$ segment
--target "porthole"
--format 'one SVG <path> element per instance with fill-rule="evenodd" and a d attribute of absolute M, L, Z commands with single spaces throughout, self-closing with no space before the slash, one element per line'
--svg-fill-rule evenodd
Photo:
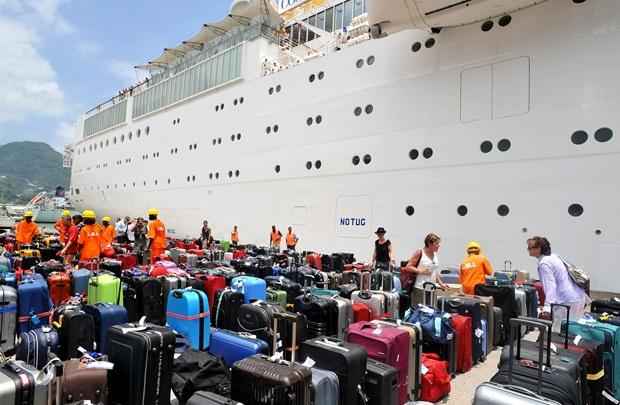
<path fill-rule="evenodd" d="M 411 48 L 412 52 L 417 52 L 421 49 L 422 45 L 421 42 L 415 42 L 412 46 Z"/>
<path fill-rule="evenodd" d="M 588 133 L 582 130 L 579 130 L 574 132 L 571 136 L 571 142 L 576 145 L 581 145 L 588 141 Z"/>
<path fill-rule="evenodd" d="M 509 15 L 505 15 L 499 19 L 498 24 L 502 27 L 504 27 L 510 24 L 512 20 L 512 17 Z"/>
<path fill-rule="evenodd" d="M 366 114 L 371 114 L 374 110 L 374 109 L 373 105 L 370 104 L 366 106 L 365 109 Z"/>
<path fill-rule="evenodd" d="M 587 0 L 573 0 L 573 3 L 577 4 L 581 4 L 585 2 Z"/>
<path fill-rule="evenodd" d="M 498 206 L 497 211 L 498 215 L 504 217 L 508 215 L 510 211 L 509 207 L 507 205 L 503 204 Z"/>
<path fill-rule="evenodd" d="M 197 144 L 194 144 L 193 147 L 195 151 L 197 148 Z M 159 153 L 158 151 L 158 155 L 159 157 Z"/>
<path fill-rule="evenodd" d="M 150 132 L 150 128 L 148 125 L 145 129 L 146 136 L 147 134 L 148 136 Z"/>
<path fill-rule="evenodd" d="M 279 127 L 277 124 L 273 126 L 273 130 L 275 134 L 276 133 L 279 131 Z"/>
<path fill-rule="evenodd" d="M 219 110 L 219 105 L 216 105 L 215 107 L 215 111 L 218 112 Z"/>
<path fill-rule="evenodd" d="M 222 138 L 218 138 L 218 142 L 216 143 L 221 144 L 222 142 Z"/>
<path fill-rule="evenodd" d="M 137 131 L 137 132 L 138 137 L 141 133 L 141 131 L 139 128 Z"/>
<path fill-rule="evenodd" d="M 236 138 L 234 134 L 232 135 L 231 136 L 231 141 L 235 141 Z"/>
<path fill-rule="evenodd" d="M 492 150 L 493 146 L 492 142 L 488 141 L 483 141 L 480 146 L 480 149 L 482 153 L 488 153 Z"/>
<path fill-rule="evenodd" d="M 492 29 L 494 24 L 493 21 L 489 20 L 487 21 L 486 21 L 481 25 L 481 29 L 483 32 L 487 32 L 491 30 Z"/>
<path fill-rule="evenodd" d="M 414 215 L 415 211 L 414 207 L 410 205 L 406 207 L 405 211 L 408 216 L 410 216 Z"/>
<path fill-rule="evenodd" d="M 419 151 L 416 149 L 411 149 L 409 153 L 409 156 L 411 160 L 416 160 L 419 156 Z"/>
<path fill-rule="evenodd" d="M 129 132 L 128 137 L 129 142 L 131 140 L 132 140 L 133 135 L 131 134 L 133 133 Z"/>
<path fill-rule="evenodd" d="M 108 147 L 109 145 L 109 140 L 106 139 L 105 146 Z"/>
<path fill-rule="evenodd" d="M 97 145 L 95 142 L 94 147 L 95 152 L 97 149 Z"/>
<path fill-rule="evenodd" d="M 120 137 L 121 143 L 124 143 L 125 137 L 125 135 L 121 135 L 121 139 Z"/>
<path fill-rule="evenodd" d="M 101 141 L 100 144 L 100 148 L 103 148 L 103 141 Z"/>
<path fill-rule="evenodd" d="M 241 104 L 245 103 L 244 102 L 244 97 L 240 97 L 239 102 Z"/>
<path fill-rule="evenodd" d="M 241 135 L 239 132 L 236 137 L 237 140 L 240 140 L 241 139 Z"/>
<path fill-rule="evenodd" d="M 216 139 L 213 139 L 212 142 L 213 145 L 216 145 L 217 141 Z"/>
<path fill-rule="evenodd" d="M 595 132 L 594 137 L 597 141 L 603 143 L 607 142 L 611 140 L 613 136 L 613 132 L 610 128 L 604 127 L 599 129 Z"/>
<path fill-rule="evenodd" d="M 573 203 L 575 204 L 571 204 L 568 208 L 568 214 L 574 217 L 578 217 L 582 215 L 584 211 L 584 210 L 583 206 L 577 203 Z"/>
<path fill-rule="evenodd" d="M 240 173 L 239 169 L 238 171 L 237 169 L 235 172 L 235 177 L 239 177 Z"/>
<path fill-rule="evenodd" d="M 320 160 L 316 160 L 318 161 L 315 161 L 315 167 L 316 169 L 320 169 L 322 166 L 322 162 Z"/>
<path fill-rule="evenodd" d="M 358 68 L 362 68 L 364 64 L 364 60 L 362 59 L 358 59 L 356 63 L 356 67 Z"/>
<path fill-rule="evenodd" d="M 313 119 L 312 117 L 308 117 L 306 121 L 307 125 L 307 126 L 311 126 L 313 123 Z"/>
<path fill-rule="evenodd" d="M 509 139 L 501 139 L 498 143 L 498 149 L 502 152 L 504 152 L 508 151 L 511 147 L 511 143 Z"/>
<path fill-rule="evenodd" d="M 366 61 L 367 65 L 373 65 L 375 61 L 375 56 L 372 55 L 368 57 Z"/>
<path fill-rule="evenodd" d="M 602 234 L 602 230 L 600 229 L 596 229 L 595 232 L 596 235 L 600 235 Z"/>
<path fill-rule="evenodd" d="M 459 216 L 466 216 L 468 212 L 468 210 L 467 206 L 463 205 L 461 205 L 457 207 L 457 212 Z"/>
<path fill-rule="evenodd" d="M 191 152 L 192 148 L 192 145 L 189 145 L 189 149 Z"/>
<path fill-rule="evenodd" d="M 232 170 L 231 172 L 230 170 L 228 173 L 229 178 L 232 178 L 233 174 Z"/>
<path fill-rule="evenodd" d="M 360 107 L 356 107 L 354 110 L 354 115 L 356 116 L 360 116 L 362 112 L 362 108 Z"/>
<path fill-rule="evenodd" d="M 115 136 L 113 139 L 113 143 L 116 144 L 117 143 L 117 139 Z"/>
<path fill-rule="evenodd" d="M 215 178 L 218 179 L 219 179 L 219 172 L 216 172 L 215 174 Z"/>
<path fill-rule="evenodd" d="M 276 165 L 274 169 L 276 173 L 280 173 L 281 168 L 280 165 Z"/>
<path fill-rule="evenodd" d="M 423 156 L 425 159 L 429 159 L 433 156 L 433 152 L 434 153 L 432 148 L 425 148 L 423 151 Z"/>
<path fill-rule="evenodd" d="M 213 173 L 210 173 L 209 175 L 209 179 L 213 179 Z"/>
<path fill-rule="evenodd" d="M 190 182 L 190 176 L 187 176 L 186 180 L 188 181 L 186 182 Z"/>
<path fill-rule="evenodd" d="M 178 153 L 178 148 L 175 148 L 174 150 L 175 154 Z"/>
<path fill-rule="evenodd" d="M 363 156 L 363 162 L 367 165 L 371 163 L 372 159 L 371 155 L 367 154 Z"/>
<path fill-rule="evenodd" d="M 276 88 L 276 92 L 280 92 L 282 88 L 282 87 L 281 85 L 277 85 Z"/>
<path fill-rule="evenodd" d="M 306 167 L 309 171 L 312 167 L 312 162 L 308 161 L 307 160 Z"/>
<path fill-rule="evenodd" d="M 156 185 L 158 185 L 158 180 L 155 180 L 154 183 Z"/>
<path fill-rule="evenodd" d="M 269 95 L 273 95 L 274 91 L 274 88 L 272 87 L 270 87 L 268 91 Z"/>
<path fill-rule="evenodd" d="M 140 134 L 139 131 L 136 135 L 137 138 L 140 138 Z"/>
<path fill-rule="evenodd" d="M 235 107 L 238 103 L 238 100 L 236 99 L 234 99 L 233 104 Z"/>
<path fill-rule="evenodd" d="M 146 186 L 147 185 L 146 181 L 143 181 L 143 186 Z"/>
<path fill-rule="evenodd" d="M 311 74 L 309 77 L 309 81 L 310 83 L 314 82 L 316 78 L 315 74 Z"/>
<path fill-rule="evenodd" d="M 352 162 L 355 167 L 356 166 L 360 163 L 360 157 L 356 155 L 354 157 L 353 155 Z"/>
<path fill-rule="evenodd" d="M 220 110 L 224 110 L 224 106 L 226 106 L 222 103 L 221 105 L 220 103 Z M 180 123 L 180 120 L 179 121 Z"/>
<path fill-rule="evenodd" d="M 320 115 L 316 116 L 315 120 L 316 124 L 320 124 L 322 121 L 322 117 L 323 116 Z"/>
<path fill-rule="evenodd" d="M 171 180 L 169 177 L 167 180 L 168 185 L 169 184 L 171 184 Z"/>
<path fill-rule="evenodd" d="M 172 125 L 176 125 L 176 119 L 174 119 L 172 123 L 174 124 Z"/>
<path fill-rule="evenodd" d="M 435 45 L 436 41 L 434 38 L 428 38 L 430 39 L 426 40 L 425 45 L 426 48 L 431 48 Z"/>
<path fill-rule="evenodd" d="M 135 187 L 136 187 L 136 183 L 134 182 L 132 182 L 132 186 Z"/>
<path fill-rule="evenodd" d="M 325 76 L 325 73 L 322 71 L 321 70 L 318 74 L 318 78 L 319 80 L 323 80 Z"/>

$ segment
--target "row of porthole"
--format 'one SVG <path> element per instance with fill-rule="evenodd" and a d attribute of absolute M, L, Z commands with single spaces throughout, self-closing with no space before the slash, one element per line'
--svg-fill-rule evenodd
<path fill-rule="evenodd" d="M 584 209 L 582 205 L 577 203 L 574 203 L 568 206 L 568 214 L 573 217 L 578 217 L 584 214 Z M 502 204 L 497 207 L 497 214 L 502 217 L 509 215 L 510 211 L 509 205 Z M 462 217 L 468 215 L 468 207 L 465 205 L 459 205 L 457 208 L 457 214 Z M 412 205 L 408 205 L 405 209 L 405 213 L 410 216 L 414 215 L 415 211 L 414 207 Z"/>
<path fill-rule="evenodd" d="M 595 131 L 594 138 L 597 142 L 604 143 L 609 142 L 613 137 L 613 132 L 610 128 L 602 127 Z M 577 145 L 581 145 L 588 141 L 588 133 L 583 130 L 579 130 L 574 132 L 571 136 L 571 140 L 573 144 Z"/>
<path fill-rule="evenodd" d="M 321 70 L 318 74 L 314 74 L 314 73 L 309 76 L 309 82 L 312 83 L 317 79 L 319 80 L 323 80 L 325 77 L 325 73 L 322 71 Z"/>
<path fill-rule="evenodd" d="M 356 62 L 356 66 L 358 69 L 363 67 L 365 62 L 368 66 L 369 66 L 373 65 L 376 59 L 375 60 L 375 56 L 371 55 L 366 58 L 366 62 L 363 58 L 358 59 Z"/>
<path fill-rule="evenodd" d="M 362 161 L 367 165 L 371 163 L 372 159 L 371 155 L 366 153 L 362 159 L 357 155 L 353 156 L 352 160 L 352 164 L 355 166 L 359 165 L 360 161 Z"/>
<path fill-rule="evenodd" d="M 99 142 L 99 146 L 102 150 L 103 146 L 108 147 L 110 144 L 110 140 L 106 138 L 105 144 L 103 140 Z M 87 150 L 90 151 L 97 150 L 97 142 L 89 145 Z M 131 141 L 133 137 L 133 133 L 130 131 L 127 135 L 127 141 Z M 85 145 L 81 150 L 78 148 L 78 154 L 82 153 L 86 153 L 87 149 Z M 144 131 L 147 136 L 150 134 L 150 126 L 146 126 Z M 141 134 L 141 129 L 136 130 L 136 138 L 140 138 Z M 124 144 L 125 138 L 125 134 L 120 135 L 120 142 Z M 112 144 L 117 144 L 118 138 L 115 136 L 112 140 Z"/>
<path fill-rule="evenodd" d="M 322 122 L 322 117 L 321 115 L 317 115 L 313 120 L 313 117 L 308 117 L 306 121 L 307 125 L 310 126 L 314 123 L 319 124 L 323 123 Z"/>
<path fill-rule="evenodd" d="M 221 111 L 225 110 L 224 109 L 224 103 L 220 103 L 222 104 L 219 104 L 215 106 L 215 110 L 216 112 Z"/>
<path fill-rule="evenodd" d="M 275 125 L 267 127 L 266 130 L 266 134 L 270 134 L 273 130 L 274 133 L 277 133 L 279 130 L 279 126 L 280 125 L 276 124 Z"/>
<path fill-rule="evenodd" d="M 422 156 L 426 159 L 430 159 L 433 155 L 434 153 L 432 148 L 428 147 L 422 151 Z M 409 156 L 411 160 L 417 160 L 420 155 L 419 150 L 414 148 L 409 151 Z"/>
<path fill-rule="evenodd" d="M 175 125 L 180 124 L 181 121 L 180 118 L 177 118 L 173 120 L 172 124 Z"/>
<path fill-rule="evenodd" d="M 360 116 L 364 110 L 367 113 L 365 114 L 369 114 L 373 113 L 374 109 L 373 105 L 371 104 L 367 104 L 363 110 L 361 106 L 357 106 L 354 110 L 354 115 L 356 116 Z"/>
<path fill-rule="evenodd" d="M 508 151 L 511 147 L 511 141 L 508 139 L 502 139 L 498 142 L 497 147 L 499 151 L 504 152 Z M 493 146 L 492 142 L 488 141 L 483 141 L 480 146 L 480 148 L 481 152 L 486 154 L 487 153 L 491 152 L 493 148 Z"/>
<path fill-rule="evenodd" d="M 278 93 L 282 90 L 282 86 L 279 84 L 274 87 L 270 87 L 268 90 L 268 94 L 273 96 L 274 92 Z"/>
<path fill-rule="evenodd" d="M 235 106 L 239 105 L 244 103 L 244 97 L 241 97 L 237 99 L 234 99 L 233 104 Z"/>
<path fill-rule="evenodd" d="M 432 48 L 436 43 L 436 42 L 435 38 L 429 38 L 425 41 L 424 46 L 428 49 Z M 422 47 L 422 44 L 419 40 L 412 45 L 411 49 L 413 53 L 420 51 Z"/>
<path fill-rule="evenodd" d="M 317 170 L 322 168 L 322 164 L 321 160 L 317 160 L 314 162 L 314 166 Z M 307 170 L 311 170 L 313 166 L 313 164 L 311 161 L 307 161 L 306 166 Z M 278 165 L 277 167 L 279 167 Z"/>
<path fill-rule="evenodd" d="M 235 134 L 232 134 L 231 137 L 231 141 L 234 142 L 235 140 L 240 141 L 241 139 L 241 134 L 239 133 Z"/>
<path fill-rule="evenodd" d="M 229 170 L 228 174 L 229 178 L 232 178 L 233 176 L 238 177 L 240 176 L 240 172 L 238 169 L 233 172 L 232 170 Z M 220 175 L 219 172 L 211 172 L 213 173 L 209 173 L 209 179 L 219 179 Z"/>
<path fill-rule="evenodd" d="M 189 149 L 190 151 L 194 150 L 193 151 L 197 150 L 198 145 L 194 143 L 195 144 L 191 144 L 189 145 Z"/>
<path fill-rule="evenodd" d="M 502 27 L 505 27 L 511 23 L 512 19 L 513 18 L 509 15 L 503 15 L 498 21 L 498 25 Z M 481 29 L 483 32 L 487 32 L 491 30 L 494 26 L 494 22 L 492 20 L 488 20 L 481 24 Z"/>

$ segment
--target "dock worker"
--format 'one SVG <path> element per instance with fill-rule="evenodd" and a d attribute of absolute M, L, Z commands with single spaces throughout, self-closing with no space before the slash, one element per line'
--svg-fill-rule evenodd
<path fill-rule="evenodd" d="M 231 242 L 232 246 L 237 247 L 239 243 L 239 237 L 238 226 L 236 225 L 234 225 L 233 230 L 231 233 Z"/>
<path fill-rule="evenodd" d="M 38 235 L 40 235 L 40 231 L 36 223 L 33 222 L 33 215 L 32 211 L 26 211 L 23 216 L 23 218 L 16 226 L 16 241 L 19 249 L 23 245 L 28 245 L 32 244 L 33 238 Z"/>
<path fill-rule="evenodd" d="M 152 208 L 147 211 L 149 220 L 147 237 L 149 238 L 148 245 L 150 252 L 151 264 L 155 263 L 158 259 L 160 255 L 164 253 L 166 246 L 166 228 L 163 222 L 158 219 L 159 210 Z"/>
<path fill-rule="evenodd" d="M 487 257 L 481 253 L 481 247 L 479 243 L 475 241 L 470 241 L 466 247 L 467 256 L 460 265 L 460 283 L 465 294 L 473 295 L 476 285 L 485 284 L 485 277 L 493 274 L 493 269 Z"/>
<path fill-rule="evenodd" d="M 78 238 L 79 257 L 81 261 L 86 261 L 99 259 L 101 252 L 101 239 L 102 227 L 96 223 L 96 213 L 92 210 L 85 210 L 82 214 L 83 222 L 84 224 L 81 229 Z"/>
<path fill-rule="evenodd" d="M 280 247 L 282 236 L 281 232 L 277 229 L 275 225 L 272 225 L 272 229 L 270 235 L 270 246 L 272 249 L 276 249 L 278 252 L 280 249 Z"/>
<path fill-rule="evenodd" d="M 66 243 L 63 249 L 57 254 L 64 258 L 64 264 L 72 264 L 75 257 L 78 253 L 78 241 L 80 230 L 80 226 L 82 222 L 82 216 L 78 214 L 72 217 L 72 224 L 69 229 Z"/>
<path fill-rule="evenodd" d="M 55 222 L 54 229 L 58 232 L 60 241 L 63 246 L 67 243 L 69 229 L 72 225 L 71 214 L 69 210 L 64 210 L 60 218 Z"/>
<path fill-rule="evenodd" d="M 286 240 L 287 250 L 290 250 L 295 251 L 296 246 L 299 240 L 299 239 L 295 233 L 293 233 L 293 230 L 291 226 L 288 227 L 288 232 L 286 236 Z"/>
<path fill-rule="evenodd" d="M 102 248 L 106 248 L 111 247 L 114 240 L 115 240 L 116 234 L 115 227 L 111 224 L 112 220 L 110 216 L 104 216 L 102 219 L 102 231 L 101 236 L 102 244 Z"/>

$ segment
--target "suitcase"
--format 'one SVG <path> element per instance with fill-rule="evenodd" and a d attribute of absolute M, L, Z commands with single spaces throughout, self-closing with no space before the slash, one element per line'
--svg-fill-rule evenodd
<path fill-rule="evenodd" d="M 297 297 L 294 306 L 294 311 L 305 315 L 307 319 L 308 329 L 308 334 L 310 338 L 321 336 L 337 336 L 339 331 L 339 322 L 338 305 L 336 301 L 330 298 L 319 297 L 308 294 Z"/>
<path fill-rule="evenodd" d="M 425 282 L 422 287 L 422 288 L 414 286 L 412 290 L 412 307 L 419 305 L 425 305 L 433 308 L 437 308 L 438 291 L 438 287 L 435 283 L 431 282 Z"/>
<path fill-rule="evenodd" d="M 501 359 L 499 371 L 492 377 L 491 382 L 514 385 L 534 391 L 538 394 L 566 405 L 582 405 L 582 395 L 581 380 L 578 369 L 578 365 L 568 361 L 563 364 L 561 359 L 553 365 L 551 361 L 551 341 L 550 337 L 552 323 L 547 321 L 527 319 L 518 319 L 514 318 L 510 321 L 509 336 L 510 343 L 507 349 L 508 357 L 502 364 Z M 519 336 L 519 330 L 523 327 L 532 327 L 538 329 L 544 338 L 539 340 L 537 359 L 527 359 L 522 356 L 521 340 Z M 518 345 L 515 354 L 515 340 Z"/>
<path fill-rule="evenodd" d="M 77 295 L 86 296 L 88 291 L 88 286 L 91 275 L 91 271 L 86 269 L 79 269 L 70 273 L 72 288 L 72 294 Z"/>
<path fill-rule="evenodd" d="M 371 311 L 373 319 L 377 319 L 382 318 L 385 312 L 385 298 L 383 294 L 370 291 L 371 273 L 367 272 L 363 272 L 361 279 L 361 290 L 353 292 L 351 295 L 352 304 L 363 303 L 367 305 Z"/>
<path fill-rule="evenodd" d="M 356 303 L 352 305 L 353 317 L 353 323 L 364 321 L 369 321 L 373 320 L 373 315 L 370 309 L 367 304 L 363 303 Z"/>
<path fill-rule="evenodd" d="M 121 262 L 121 269 L 124 270 L 133 268 L 137 266 L 137 258 L 135 255 L 131 254 L 119 254 L 121 255 L 117 255 L 117 259 Z"/>
<path fill-rule="evenodd" d="M 221 359 L 216 357 L 209 353 L 192 349 L 188 349 L 174 359 L 172 374 L 172 389 L 175 396 L 181 404 L 185 404 L 194 393 L 198 391 L 205 391 L 212 392 L 216 394 L 230 396 L 231 385 L 230 384 L 230 373 L 228 368 Z"/>
<path fill-rule="evenodd" d="M 0 366 L 0 404 L 7 405 L 11 404 L 22 405 L 48 405 L 48 398 L 49 386 L 52 382 L 55 374 L 51 372 L 46 373 L 38 370 L 20 361 L 9 361 Z"/>
<path fill-rule="evenodd" d="M 472 343 L 471 347 L 472 351 L 472 357 L 474 364 L 483 359 L 484 357 L 482 346 L 482 338 L 483 332 L 481 322 L 481 312 L 480 303 L 478 300 L 460 296 L 458 297 L 439 297 L 438 302 L 438 307 L 442 309 L 443 312 L 454 313 L 469 316 L 472 320 L 471 329 L 471 335 Z"/>
<path fill-rule="evenodd" d="M 482 338 L 482 353 L 483 357 L 482 357 L 481 361 L 485 361 L 488 354 L 488 328 L 487 321 L 484 319 L 481 320 L 482 335 L 481 340 Z"/>
<path fill-rule="evenodd" d="M 282 290 L 286 292 L 287 298 L 287 304 L 294 304 L 295 298 L 303 294 L 301 284 L 282 276 L 272 276 L 270 277 L 266 277 L 265 280 L 268 286 L 274 289 Z"/>
<path fill-rule="evenodd" d="M 268 354 L 269 350 L 269 346 L 265 341 L 252 337 L 252 335 L 220 329 L 212 328 L 209 352 L 217 357 L 222 359 L 229 368 L 237 361 L 258 354 Z"/>
<path fill-rule="evenodd" d="M 338 287 L 339 292 L 340 290 L 340 295 L 344 298 L 351 299 L 351 297 L 354 292 L 359 290 L 359 286 L 358 285 L 353 283 L 354 284 L 343 284 Z"/>
<path fill-rule="evenodd" d="M 186 288 L 189 280 L 185 277 L 176 276 L 172 275 L 165 276 L 159 277 L 162 287 L 162 297 L 164 312 L 164 316 L 167 310 L 167 298 L 170 292 L 176 289 L 182 289 Z"/>
<path fill-rule="evenodd" d="M 339 380 L 337 375 L 331 371 L 314 367 L 311 369 L 312 375 L 312 379 L 313 399 L 315 403 L 319 404 L 334 405 L 338 405 L 339 395 Z"/>
<path fill-rule="evenodd" d="M 17 288 L 17 282 L 16 273 L 0 272 L 0 285 L 5 285 L 10 287 Z"/>
<path fill-rule="evenodd" d="M 205 350 L 209 347 L 211 328 L 208 297 L 204 292 L 191 288 L 174 290 L 169 293 L 167 299 L 167 311 L 166 315 L 167 323 L 172 329 L 178 332 L 186 338 L 192 348 L 198 350 Z"/>
<path fill-rule="evenodd" d="M 122 273 L 123 268 L 122 266 L 122 262 L 118 260 L 108 259 L 104 259 L 100 264 L 99 266 L 100 270 L 106 271 L 111 273 L 115 275 L 116 277 L 120 278 Z"/>
<path fill-rule="evenodd" d="M 503 317 L 503 312 L 500 307 L 494 306 L 493 309 L 494 316 L 493 335 L 493 347 L 496 347 L 502 345 L 502 343 L 506 341 L 506 336 Z"/>
<path fill-rule="evenodd" d="M 21 259 L 21 269 L 30 269 L 34 267 L 41 262 L 41 258 L 40 251 L 31 249 L 23 249 L 18 252 Z"/>
<path fill-rule="evenodd" d="M 268 287 L 266 292 L 267 302 L 268 302 L 279 305 L 283 308 L 286 308 L 287 304 L 287 295 L 285 291 L 273 289 Z"/>
<path fill-rule="evenodd" d="M 122 306 L 104 303 L 99 303 L 92 305 L 87 305 L 83 307 L 84 312 L 93 317 L 95 328 L 96 351 L 103 354 L 107 354 L 108 338 L 108 331 L 112 326 L 128 323 L 128 314 L 126 308 Z"/>
<path fill-rule="evenodd" d="M 399 306 L 400 300 L 400 296 L 398 292 L 392 292 L 382 291 L 380 292 L 384 297 L 385 306 L 384 311 L 384 317 L 396 319 L 400 319 L 399 317 L 400 313 Z"/>
<path fill-rule="evenodd" d="M 57 331 L 48 326 L 42 328 L 36 329 L 20 334 L 20 339 L 15 351 L 16 359 L 24 362 L 38 369 L 43 368 L 48 361 L 51 353 L 58 353 L 59 343 L 59 337 Z"/>
<path fill-rule="evenodd" d="M 186 405 L 244 405 L 238 402 L 214 393 L 203 391 L 198 391 L 189 399 Z"/>
<path fill-rule="evenodd" d="M 62 272 L 54 272 L 49 275 L 48 280 L 48 286 L 50 297 L 54 306 L 58 306 L 66 300 L 71 297 L 71 281 L 70 276 L 66 273 Z"/>
<path fill-rule="evenodd" d="M 511 385 L 502 385 L 490 382 L 484 382 L 476 388 L 473 401 L 473 405 L 561 405 L 560 403 L 544 397 L 522 387 Z"/>
<path fill-rule="evenodd" d="M 460 268 L 459 268 L 453 267 L 455 268 L 446 268 L 441 270 L 440 272 L 440 276 L 442 281 L 447 284 L 460 284 Z"/>
<path fill-rule="evenodd" d="M 605 313 L 616 316 L 620 316 L 620 299 L 616 297 L 606 300 L 593 300 L 590 305 L 590 312 L 598 314 L 603 314 Z"/>
<path fill-rule="evenodd" d="M 527 317 L 538 318 L 538 302 L 537 291 L 535 287 L 524 285 L 520 288 L 525 291 L 526 297 Z"/>
<path fill-rule="evenodd" d="M 146 404 L 170 405 L 170 397 L 173 359 L 175 347 L 175 335 L 170 329 L 151 324 L 126 324 L 113 326 L 109 330 L 108 351 L 109 361 L 116 365 L 109 374 L 110 399 L 111 403 L 123 405 Z"/>
<path fill-rule="evenodd" d="M 209 300 L 211 313 L 216 309 L 214 308 L 216 295 L 218 291 L 226 288 L 226 279 L 224 276 L 214 275 L 207 275 L 205 282 L 206 292 Z"/>
<path fill-rule="evenodd" d="M 58 355 L 61 360 L 68 360 L 74 358 L 80 358 L 83 354 L 77 349 L 81 347 L 88 351 L 93 351 L 95 346 L 96 337 L 95 336 L 95 326 L 93 317 L 76 306 L 69 305 L 56 309 L 54 317 L 58 316 L 58 320 L 53 322 L 59 334 L 59 343 L 60 349 Z"/>
<path fill-rule="evenodd" d="M 122 286 L 119 278 L 109 274 L 101 274 L 90 278 L 88 290 L 88 298 L 87 300 L 88 304 L 107 303 L 118 305 L 123 305 L 123 299 Z"/>
<path fill-rule="evenodd" d="M 493 297 L 495 306 L 499 307 L 502 311 L 502 321 L 505 328 L 508 329 L 509 319 L 517 317 L 517 304 L 515 296 L 515 290 L 510 286 L 500 286 L 478 285 L 475 288 L 476 295 L 481 296 L 488 296 Z M 504 333 L 504 340 L 500 341 L 500 345 L 504 345 L 506 342 L 508 333 Z"/>
<path fill-rule="evenodd" d="M 358 405 L 359 397 L 358 387 L 362 385 L 364 380 L 364 371 L 366 370 L 367 354 L 366 350 L 361 346 L 349 343 L 336 338 L 319 337 L 302 342 L 300 352 L 300 361 L 304 361 L 308 358 L 312 359 L 317 367 L 321 369 L 328 369 L 334 371 L 338 377 L 340 390 L 338 403 L 344 405 Z"/>
<path fill-rule="evenodd" d="M 64 272 L 65 269 L 63 263 L 56 260 L 51 260 L 45 262 L 39 263 L 34 266 L 32 266 L 32 270 L 36 273 L 42 275 L 46 280 L 49 276 L 49 275 L 55 272 Z M 22 269 L 29 269 L 22 265 Z"/>
<path fill-rule="evenodd" d="M 494 328 L 495 322 L 495 308 L 494 304 L 493 297 L 486 297 L 473 295 L 469 295 L 461 293 L 457 295 L 468 298 L 476 300 L 480 303 L 481 315 L 481 322 L 485 321 L 487 328 L 487 333 L 485 338 L 486 344 L 486 348 L 484 348 L 485 353 L 487 354 L 493 350 L 495 337 L 495 332 Z"/>
<path fill-rule="evenodd" d="M 153 323 L 159 325 L 165 325 L 165 311 L 163 287 L 163 282 L 162 278 L 158 278 L 154 279 L 150 278 L 145 278 L 136 280 L 136 287 L 137 305 L 140 312 L 138 315 L 138 319 L 142 316 L 146 316 L 146 322 Z"/>
<path fill-rule="evenodd" d="M 410 334 L 406 331 L 397 328 L 385 327 L 367 322 L 359 322 L 350 326 L 347 332 L 346 341 L 358 344 L 366 348 L 368 352 L 368 357 L 385 363 L 394 367 L 398 370 L 399 382 L 399 403 L 405 403 L 409 395 L 409 354 L 411 347 L 410 338 Z"/>
<path fill-rule="evenodd" d="M 376 271 L 371 273 L 371 285 L 370 289 L 374 291 L 384 291 L 389 292 L 393 291 L 394 287 L 394 275 L 389 271 Z"/>
<path fill-rule="evenodd" d="M 21 333 L 47 325 L 52 305 L 49 295 L 47 283 L 43 277 L 37 273 L 33 275 L 25 277 L 18 285 L 18 332 Z"/>
<path fill-rule="evenodd" d="M 232 369 L 232 399 L 248 404 L 277 404 L 308 405 L 312 404 L 312 370 L 295 362 L 295 357 L 298 341 L 297 341 L 298 317 L 293 314 L 283 313 L 276 313 L 273 317 L 273 334 L 272 347 L 274 351 L 277 349 L 278 323 L 280 319 L 292 323 L 291 361 L 274 361 L 265 356 L 257 355 L 236 362 Z"/>
<path fill-rule="evenodd" d="M 364 384 L 364 390 L 366 397 L 365 403 L 369 405 L 397 405 L 401 403 L 399 399 L 399 377 L 398 370 L 391 366 L 369 358 L 367 362 L 366 371 L 366 378 Z"/>
<path fill-rule="evenodd" d="M 274 315 L 285 311 L 279 306 L 260 301 L 257 301 L 251 304 L 242 304 L 239 309 L 238 314 L 238 330 L 242 332 L 249 333 L 254 335 L 268 344 L 271 344 L 273 337 L 273 331 L 271 327 Z"/>
<path fill-rule="evenodd" d="M 238 320 L 240 307 L 243 305 L 244 299 L 243 294 L 227 288 L 227 289 L 219 291 L 216 295 L 214 306 L 215 306 L 214 325 L 217 328 L 234 331 L 239 331 L 240 329 Z"/>
<path fill-rule="evenodd" d="M 108 395 L 108 374 L 107 370 L 98 368 L 89 368 L 82 365 L 79 359 L 74 359 L 63 362 L 63 373 L 61 378 L 62 396 L 62 404 L 69 404 L 78 401 L 90 401 L 95 404 L 106 404 Z"/>
<path fill-rule="evenodd" d="M 354 317 L 352 305 L 351 300 L 338 296 L 331 298 L 336 302 L 338 311 L 337 332 L 336 336 L 341 339 L 344 339 L 347 329 L 350 324 L 354 323 Z"/>
<path fill-rule="evenodd" d="M 517 287 L 514 288 L 515 292 L 515 297 L 517 304 L 517 316 L 522 316 L 527 317 L 528 315 L 527 298 L 525 290 L 521 288 Z"/>
<path fill-rule="evenodd" d="M 239 277 L 235 277 L 231 282 L 231 288 L 235 291 L 242 293 L 244 296 L 244 303 L 247 304 L 257 300 L 262 301 L 266 301 L 266 283 L 264 280 L 248 276 L 241 276 Z"/>
<path fill-rule="evenodd" d="M 0 285 L 0 352 L 4 353 L 15 350 L 15 337 L 17 325 L 17 291 L 12 287 L 4 285 Z"/>
<path fill-rule="evenodd" d="M 460 373 L 464 373 L 470 370 L 473 366 L 472 353 L 472 339 L 469 337 L 473 335 L 472 328 L 472 318 L 468 316 L 463 315 L 453 314 L 452 319 L 455 332 L 456 346 L 457 357 L 456 358 L 456 371 Z"/>

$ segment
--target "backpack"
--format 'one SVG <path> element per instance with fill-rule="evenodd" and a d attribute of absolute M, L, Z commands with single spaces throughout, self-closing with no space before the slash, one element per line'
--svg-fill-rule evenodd
<path fill-rule="evenodd" d="M 198 391 L 207 391 L 229 397 L 231 390 L 229 370 L 221 360 L 207 352 L 188 349 L 178 358 L 173 362 L 172 389 L 180 403 L 186 403 L 193 394 Z"/>
<path fill-rule="evenodd" d="M 582 269 L 572 264 L 564 259 L 561 259 L 569 275 L 572 280 L 576 285 L 587 293 L 589 293 L 590 281 L 590 276 Z"/>

